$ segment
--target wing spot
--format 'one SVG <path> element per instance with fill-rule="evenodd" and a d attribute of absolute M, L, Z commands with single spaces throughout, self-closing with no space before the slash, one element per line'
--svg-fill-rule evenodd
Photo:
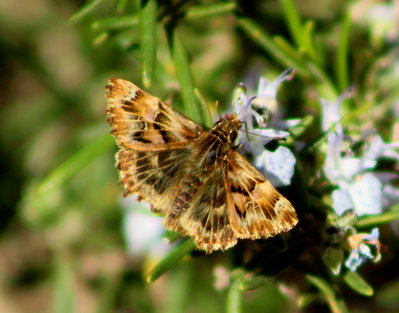
<path fill-rule="evenodd" d="M 241 186 L 233 186 L 232 184 L 231 189 L 230 187 L 232 193 L 237 193 L 243 195 L 247 197 L 249 196 L 249 192 Z"/>
<path fill-rule="evenodd" d="M 131 139 L 134 141 L 136 141 L 144 143 L 151 143 L 151 141 L 144 138 L 143 139 L 143 134 L 145 134 L 141 131 L 137 131 L 132 134 Z"/>
<path fill-rule="evenodd" d="M 241 219 L 245 219 L 247 214 L 247 210 L 246 209 L 243 213 L 235 203 L 235 208 L 236 212 L 240 218 Z"/>
<path fill-rule="evenodd" d="M 135 92 L 134 96 L 131 97 L 130 101 L 133 101 L 138 102 L 138 98 L 139 99 L 145 96 L 143 91 L 141 89 L 137 89 Z"/>
<path fill-rule="evenodd" d="M 138 111 L 134 108 L 136 107 L 132 106 L 132 102 L 131 102 L 127 100 L 123 100 L 122 102 L 124 105 L 122 107 L 123 110 L 128 112 L 131 113 L 138 113 Z"/>
<path fill-rule="evenodd" d="M 250 196 L 250 192 L 251 193 L 255 190 L 257 183 L 257 182 L 251 179 L 247 179 L 247 180 L 242 183 L 242 184 L 237 186 L 233 185 L 231 187 L 231 192 L 234 193 L 239 193 L 245 196 Z"/>
<path fill-rule="evenodd" d="M 263 213 L 267 219 L 272 220 L 277 218 L 277 214 L 275 210 L 275 206 L 280 197 L 276 192 L 273 196 L 267 199 L 266 199 L 264 203 L 262 203 L 261 208 Z"/>
<path fill-rule="evenodd" d="M 164 141 L 166 143 L 176 140 L 172 135 L 172 133 L 161 128 L 161 125 L 165 125 L 166 124 L 165 122 L 171 123 L 168 117 L 162 112 L 161 112 L 159 113 L 158 113 L 154 121 L 156 122 L 153 125 L 155 129 L 159 130 Z"/>

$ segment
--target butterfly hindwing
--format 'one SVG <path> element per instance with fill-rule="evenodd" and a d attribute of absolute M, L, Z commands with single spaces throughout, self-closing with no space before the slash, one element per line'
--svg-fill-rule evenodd
<path fill-rule="evenodd" d="M 246 160 L 247 159 L 236 151 L 230 150 L 227 157 L 228 166 L 225 183 L 228 196 L 227 200 L 230 219 L 232 227 L 239 238 L 248 238 L 252 239 L 267 238 L 292 229 L 298 222 L 297 216 L 293 207 L 290 202 L 275 189 L 267 179 Z"/>
<path fill-rule="evenodd" d="M 171 230 L 178 231 L 184 235 L 192 237 L 196 242 L 197 248 L 204 250 L 208 253 L 214 250 L 224 250 L 236 244 L 237 237 L 230 224 L 229 215 L 226 202 L 227 196 L 226 190 L 224 186 L 224 178 L 223 169 L 218 167 L 211 171 L 204 167 L 200 175 L 187 174 L 183 179 L 179 187 L 180 191 L 174 204 L 174 209 L 166 215 L 164 223 L 166 228 Z"/>

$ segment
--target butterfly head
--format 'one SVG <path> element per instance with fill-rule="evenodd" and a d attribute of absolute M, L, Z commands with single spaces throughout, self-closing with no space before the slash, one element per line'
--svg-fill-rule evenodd
<path fill-rule="evenodd" d="M 228 139 L 228 141 L 233 142 L 237 137 L 237 131 L 241 129 L 242 124 L 241 120 L 237 118 L 235 114 L 227 113 L 229 114 L 224 115 L 221 119 L 214 123 L 213 128 L 219 132 L 224 135 L 225 139 Z"/>

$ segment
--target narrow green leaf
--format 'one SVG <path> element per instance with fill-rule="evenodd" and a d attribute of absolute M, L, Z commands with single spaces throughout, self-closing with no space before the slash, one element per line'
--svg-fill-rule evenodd
<path fill-rule="evenodd" d="M 98 20 L 92 24 L 92 28 L 97 31 L 106 31 L 111 30 L 122 29 L 131 27 L 135 27 L 139 25 L 139 19 L 138 15 L 126 15 L 122 16 L 116 16 L 105 18 L 101 20 Z"/>
<path fill-rule="evenodd" d="M 276 36 L 272 38 L 280 50 L 284 52 L 287 64 L 291 64 L 290 68 L 291 67 L 296 68 L 294 69 L 302 74 L 302 75 L 309 76 L 310 73 L 309 73 L 308 69 L 304 66 L 304 62 L 301 53 L 300 53 L 287 41 L 281 36 Z"/>
<path fill-rule="evenodd" d="M 114 141 L 109 134 L 105 134 L 85 146 L 71 156 L 49 174 L 40 184 L 38 188 L 38 195 L 44 196 L 49 193 L 58 188 L 66 182 L 80 170 L 95 158 L 109 150 L 114 144 Z"/>
<path fill-rule="evenodd" d="M 180 234 L 179 232 L 166 230 L 162 237 L 163 238 L 167 239 L 171 244 L 173 242 L 182 236 Z M 148 213 L 148 210 L 147 211 Z"/>
<path fill-rule="evenodd" d="M 239 283 L 239 289 L 244 291 L 249 290 L 253 290 L 258 288 L 264 285 L 268 280 L 268 278 L 264 276 L 258 275 L 252 275 L 254 276 L 244 278 L 243 277 Z"/>
<path fill-rule="evenodd" d="M 238 25 L 262 48 L 276 58 L 276 60 L 280 61 L 282 65 L 295 68 L 299 73 L 305 76 L 309 76 L 318 82 L 318 87 L 323 97 L 330 99 L 334 99 L 338 96 L 334 86 L 331 81 L 321 68 L 319 67 L 313 62 L 309 60 L 304 60 L 298 57 L 299 53 L 287 42 L 282 37 L 276 36 L 273 41 L 268 34 L 255 23 L 251 19 L 241 18 L 238 21 Z"/>
<path fill-rule="evenodd" d="M 182 42 L 179 31 L 178 29 L 175 29 L 173 35 L 172 51 L 174 64 L 175 64 L 177 78 L 179 82 L 181 89 L 185 113 L 199 124 L 203 125 L 204 123 L 203 113 L 201 111 L 201 107 L 197 103 L 197 99 L 194 92 L 194 85 L 193 76 L 190 67 L 187 54 Z"/>
<path fill-rule="evenodd" d="M 323 279 L 317 276 L 308 274 L 304 276 L 308 281 L 318 288 L 326 297 L 331 298 L 335 298 L 336 296 L 334 289 Z"/>
<path fill-rule="evenodd" d="M 128 2 L 128 0 L 117 0 L 116 5 L 116 11 L 121 14 L 122 13 L 125 11 L 126 6 Z"/>
<path fill-rule="evenodd" d="M 331 310 L 331 312 L 336 313 L 344 313 L 348 312 L 348 311 L 345 304 L 342 300 L 343 299 L 338 298 L 335 291 L 331 286 L 329 283 L 328 283 L 323 279 L 314 275 L 309 274 L 305 276 L 308 281 L 318 289 L 323 295 Z"/>
<path fill-rule="evenodd" d="M 110 135 L 106 134 L 88 144 L 71 156 L 51 172 L 41 181 L 37 182 L 33 181 L 29 184 L 19 204 L 21 214 L 26 223 L 33 227 L 42 227 L 52 220 L 59 212 L 60 207 L 59 203 L 62 192 L 61 186 L 65 183 L 84 167 L 97 157 L 109 150 L 115 145 L 114 141 Z"/>
<path fill-rule="evenodd" d="M 195 247 L 195 243 L 186 237 L 180 244 L 171 251 L 170 251 L 168 255 L 157 264 L 151 271 L 147 277 L 147 282 L 152 283 L 171 268 L 177 264 L 182 258 L 190 253 Z"/>
<path fill-rule="evenodd" d="M 140 46 L 142 66 L 142 77 L 143 85 L 148 89 L 151 85 L 155 68 L 157 47 L 156 20 L 157 5 L 156 0 L 148 0 L 142 8 L 141 8 L 139 17 L 140 23 Z"/>
<path fill-rule="evenodd" d="M 347 285 L 353 290 L 364 296 L 371 296 L 375 293 L 372 287 L 356 272 L 348 271 L 343 277 L 344 280 Z"/>
<path fill-rule="evenodd" d="M 357 228 L 373 227 L 376 226 L 383 224 L 393 222 L 391 221 L 399 220 L 399 207 L 398 210 L 394 210 L 390 211 L 380 214 L 361 217 L 359 219 L 356 225 Z"/>
<path fill-rule="evenodd" d="M 70 17 L 69 22 L 71 23 L 75 23 L 77 22 L 94 10 L 94 8 L 103 0 L 90 0 L 92 1 L 87 1 L 81 8 Z"/>
<path fill-rule="evenodd" d="M 261 47 L 265 50 L 270 53 L 281 61 L 285 63 L 284 57 L 281 53 L 280 49 L 276 45 L 268 34 L 257 24 L 251 19 L 245 18 L 238 18 L 238 24 L 242 29 L 245 32 Z"/>
<path fill-rule="evenodd" d="M 304 46 L 309 55 L 315 63 L 319 64 L 320 66 L 323 62 L 322 61 L 321 53 L 315 48 L 314 41 L 314 27 L 315 25 L 313 21 L 307 21 L 304 26 L 303 29 L 304 30 L 303 39 Z"/>
<path fill-rule="evenodd" d="M 230 13 L 234 11 L 236 7 L 236 3 L 232 2 L 229 2 L 225 3 L 221 3 L 213 4 L 198 6 L 194 6 L 188 9 L 186 13 L 186 18 L 189 19 L 196 19 L 200 18 L 209 17 L 226 14 Z"/>
<path fill-rule="evenodd" d="M 288 24 L 289 30 L 298 48 L 303 48 L 304 46 L 303 34 L 304 32 L 302 28 L 302 27 L 299 14 L 293 1 L 291 0 L 282 0 L 279 2 L 281 2 L 286 20 Z"/>
<path fill-rule="evenodd" d="M 203 125 L 209 128 L 211 128 L 213 123 L 212 124 L 212 120 L 209 108 L 205 100 L 200 92 L 196 87 L 194 90 L 194 92 L 196 97 L 199 103 L 200 103 L 201 109 L 203 113 L 204 123 Z"/>
<path fill-rule="evenodd" d="M 54 265 L 53 282 L 53 307 L 52 312 L 63 313 L 72 313 L 76 312 L 76 301 L 74 292 L 74 288 L 71 280 L 72 274 L 71 266 L 68 258 L 57 255 L 55 259 Z"/>
<path fill-rule="evenodd" d="M 105 32 L 103 32 L 99 34 L 94 38 L 93 43 L 94 46 L 98 46 L 102 44 L 104 42 L 109 38 L 109 33 Z"/>
<path fill-rule="evenodd" d="M 316 83 L 319 90 L 320 94 L 323 98 L 330 99 L 336 99 L 338 96 L 337 90 L 332 82 L 329 77 L 324 71 L 324 70 L 313 62 L 309 61 L 306 64 L 306 66 L 310 72 L 313 79 Z"/>
<path fill-rule="evenodd" d="M 242 296 L 242 291 L 239 286 L 240 284 L 240 279 L 237 278 L 233 280 L 233 281 L 230 285 L 228 290 L 226 302 L 226 313 L 241 313 L 242 311 L 242 300 L 243 294 Z"/>
<path fill-rule="evenodd" d="M 338 48 L 336 62 L 336 72 L 338 83 L 340 90 L 345 90 L 348 86 L 348 46 L 349 36 L 351 24 L 351 14 L 347 13 L 342 22 Z"/>
<path fill-rule="evenodd" d="M 289 53 L 277 44 L 260 26 L 255 23 L 250 19 L 244 18 L 238 18 L 238 24 L 247 35 L 253 40 L 263 49 L 270 54 L 284 66 L 288 67 L 292 67 L 299 71 L 302 75 L 308 75 L 306 68 L 303 66 L 302 62 L 298 62 L 297 57 L 293 58 L 292 54 L 298 55 L 297 51 L 292 53 L 293 49 L 291 49 L 291 53 Z M 281 42 L 281 38 L 277 40 Z"/>
<path fill-rule="evenodd" d="M 314 119 L 312 115 L 308 115 L 301 119 L 301 120 L 297 125 L 290 128 L 289 131 L 295 139 L 296 138 L 297 138 L 303 134 L 312 124 Z"/>

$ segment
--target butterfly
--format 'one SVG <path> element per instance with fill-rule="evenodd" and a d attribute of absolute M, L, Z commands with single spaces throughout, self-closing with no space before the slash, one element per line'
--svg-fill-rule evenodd
<path fill-rule="evenodd" d="M 210 130 L 206 130 L 189 118 L 175 110 L 170 105 L 151 95 L 128 81 L 120 79 L 111 79 L 106 86 L 106 103 L 107 120 L 111 127 L 111 132 L 120 148 L 116 155 L 116 163 L 120 176 L 120 181 L 124 188 L 124 196 L 138 194 L 138 200 L 144 200 L 151 205 L 151 210 L 164 216 L 163 223 L 166 229 L 179 232 L 184 236 L 189 236 L 195 241 L 197 249 L 210 253 L 216 250 L 225 250 L 235 245 L 238 239 L 254 239 L 267 238 L 290 230 L 297 224 L 298 220 L 295 210 L 289 201 L 276 190 L 267 179 L 238 152 L 234 142 L 243 123 L 233 114 L 227 114 L 214 124 Z"/>

